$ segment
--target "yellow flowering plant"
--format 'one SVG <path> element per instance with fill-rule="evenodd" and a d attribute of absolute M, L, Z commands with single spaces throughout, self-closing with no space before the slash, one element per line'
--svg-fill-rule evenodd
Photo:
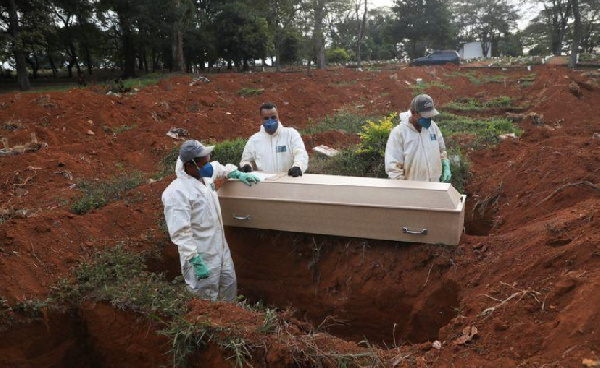
<path fill-rule="evenodd" d="M 377 121 L 367 121 L 365 125 L 361 127 L 362 131 L 358 133 L 361 140 L 357 153 L 375 153 L 383 157 L 385 153 L 386 144 L 391 131 L 394 126 L 394 121 L 398 115 L 397 113 L 392 113 L 387 116 Z"/>

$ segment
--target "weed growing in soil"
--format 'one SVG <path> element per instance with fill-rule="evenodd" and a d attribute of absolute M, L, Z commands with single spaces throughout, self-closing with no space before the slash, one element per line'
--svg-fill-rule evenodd
<path fill-rule="evenodd" d="M 14 320 L 14 314 L 13 310 L 8 303 L 6 299 L 2 298 L 0 298 L 0 331 L 1 331 L 11 326 Z"/>
<path fill-rule="evenodd" d="M 352 109 L 342 109 L 333 116 L 326 116 L 324 120 L 320 122 L 309 122 L 309 128 L 305 129 L 300 132 L 302 134 L 311 134 L 335 130 L 343 130 L 351 134 L 360 132 L 366 121 L 375 119 L 378 117 L 370 117 L 363 114 L 358 114 L 350 110 Z"/>
<path fill-rule="evenodd" d="M 250 88 L 244 87 L 237 91 L 237 93 L 239 96 L 246 97 L 254 96 L 256 95 L 260 95 L 264 92 L 264 88 Z"/>
<path fill-rule="evenodd" d="M 417 96 L 418 95 L 426 92 L 426 90 L 432 87 L 437 87 L 446 90 L 452 89 L 451 87 L 437 81 L 430 81 L 432 82 L 428 82 L 419 84 L 411 85 L 410 88 L 413 89 L 413 96 Z"/>
<path fill-rule="evenodd" d="M 473 137 L 462 148 L 480 148 L 498 143 L 500 134 L 514 133 L 516 136 L 522 134 L 522 130 L 508 119 L 504 118 L 491 118 L 481 119 L 448 113 L 442 113 L 436 117 L 436 122 L 440 128 L 445 139 L 448 148 L 459 148 L 453 137 L 458 136 L 468 136 Z"/>
<path fill-rule="evenodd" d="M 124 124 L 124 125 L 113 128 L 112 130 L 114 134 L 119 134 L 126 131 L 135 129 L 136 127 L 136 125 L 135 124 L 131 125 L 128 125 Z"/>
<path fill-rule="evenodd" d="M 120 177 L 115 178 L 107 182 L 90 182 L 84 181 L 77 184 L 78 188 L 83 191 L 83 197 L 76 201 L 71 208 L 74 213 L 79 214 L 84 214 L 94 209 L 102 208 L 111 202 L 116 200 L 120 200 L 124 198 L 127 192 L 135 188 L 144 182 L 144 178 L 140 172 L 134 172 Z"/>
<path fill-rule="evenodd" d="M 242 138 L 238 138 L 233 140 L 226 140 L 215 144 L 215 148 L 211 156 L 211 161 L 217 161 L 224 165 L 229 164 L 233 164 L 237 166 L 241 160 L 242 154 L 245 146 L 248 140 Z"/>
<path fill-rule="evenodd" d="M 501 96 L 486 102 L 482 102 L 476 99 L 472 98 L 461 98 L 453 101 L 445 105 L 445 107 L 452 110 L 461 111 L 475 111 L 486 110 L 492 108 L 505 108 L 510 106 L 512 102 L 512 98 L 505 96 Z"/>

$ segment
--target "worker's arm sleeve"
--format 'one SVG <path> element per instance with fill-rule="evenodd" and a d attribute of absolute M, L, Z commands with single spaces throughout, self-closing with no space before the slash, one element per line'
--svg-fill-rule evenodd
<path fill-rule="evenodd" d="M 191 206 L 186 196 L 177 190 L 167 193 L 163 197 L 164 213 L 167 226 L 171 240 L 178 248 L 179 252 L 187 261 L 197 255 L 197 244 L 194 239 L 191 227 Z"/>
<path fill-rule="evenodd" d="M 402 138 L 398 131 L 393 130 L 390 135 L 387 142 L 386 146 L 385 157 L 385 169 L 390 179 L 403 180 L 405 179 L 404 172 L 404 151 Z"/>
<path fill-rule="evenodd" d="M 448 158 L 445 142 L 443 136 L 441 132 L 438 127 L 438 138 L 440 153 L 440 158 L 443 160 Z"/>
<path fill-rule="evenodd" d="M 292 167 L 300 167 L 302 172 L 306 172 L 308 166 L 308 162 L 309 158 L 303 141 L 299 133 L 295 130 L 293 130 L 291 140 L 291 147 L 293 155 L 293 163 Z"/>
<path fill-rule="evenodd" d="M 252 167 L 252 162 L 255 161 L 255 157 L 254 146 L 253 138 L 251 137 L 247 142 L 244 148 L 239 166 L 242 167 L 246 165 L 251 165 Z"/>
<path fill-rule="evenodd" d="M 216 179 L 226 178 L 228 174 L 238 169 L 235 165 L 231 164 L 222 165 L 217 161 L 212 161 L 211 164 L 213 167 L 214 172 L 213 174 L 213 178 Z"/>

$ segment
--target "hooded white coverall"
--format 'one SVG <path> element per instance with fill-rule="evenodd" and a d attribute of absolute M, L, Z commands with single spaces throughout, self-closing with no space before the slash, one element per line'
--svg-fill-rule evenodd
<path fill-rule="evenodd" d="M 224 232 L 220 205 L 214 184 L 214 179 L 223 178 L 238 168 L 230 164 L 224 166 L 216 161 L 210 162 L 214 170 L 212 178 L 204 178 L 204 184 L 199 180 L 185 173 L 182 161 L 178 158 L 176 166 L 177 177 L 165 190 L 162 195 L 165 219 L 172 242 L 177 245 L 180 256 L 182 274 L 189 289 L 205 299 L 230 301 L 235 299 L 237 291 L 237 284 L 234 266 Z M 195 255 L 200 255 L 210 272 L 208 279 L 197 280 L 194 268 L 189 262 Z"/>
<path fill-rule="evenodd" d="M 443 136 L 436 123 L 432 121 L 430 128 L 422 128 L 420 134 L 417 130 L 409 121 L 411 114 L 410 110 L 400 114 L 400 124 L 392 129 L 386 145 L 385 158 L 385 166 L 386 172 L 391 179 L 420 181 L 439 182 L 442 172 L 442 165 L 441 160 L 447 158 L 447 154 Z"/>
<path fill-rule="evenodd" d="M 280 121 L 277 131 L 272 135 L 266 133 L 262 125 L 260 131 L 251 136 L 245 146 L 240 164 L 240 168 L 247 164 L 252 165 L 252 160 L 256 163 L 256 170 L 268 173 L 273 173 L 286 172 L 292 167 L 298 166 L 304 173 L 308 165 L 308 155 L 301 137 L 299 133 L 293 128 L 289 127 L 284 127 Z"/>

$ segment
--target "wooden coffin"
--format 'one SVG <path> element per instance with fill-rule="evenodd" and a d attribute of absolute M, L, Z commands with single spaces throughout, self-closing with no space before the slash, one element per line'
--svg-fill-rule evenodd
<path fill-rule="evenodd" d="M 239 181 L 229 180 L 218 191 L 225 226 L 242 227 L 365 238 L 436 244 L 457 245 L 463 232 L 465 205 L 465 197 L 457 192 L 450 184 L 408 181 L 399 181 L 386 179 L 308 174 L 295 178 L 279 173 L 250 188 Z"/>

